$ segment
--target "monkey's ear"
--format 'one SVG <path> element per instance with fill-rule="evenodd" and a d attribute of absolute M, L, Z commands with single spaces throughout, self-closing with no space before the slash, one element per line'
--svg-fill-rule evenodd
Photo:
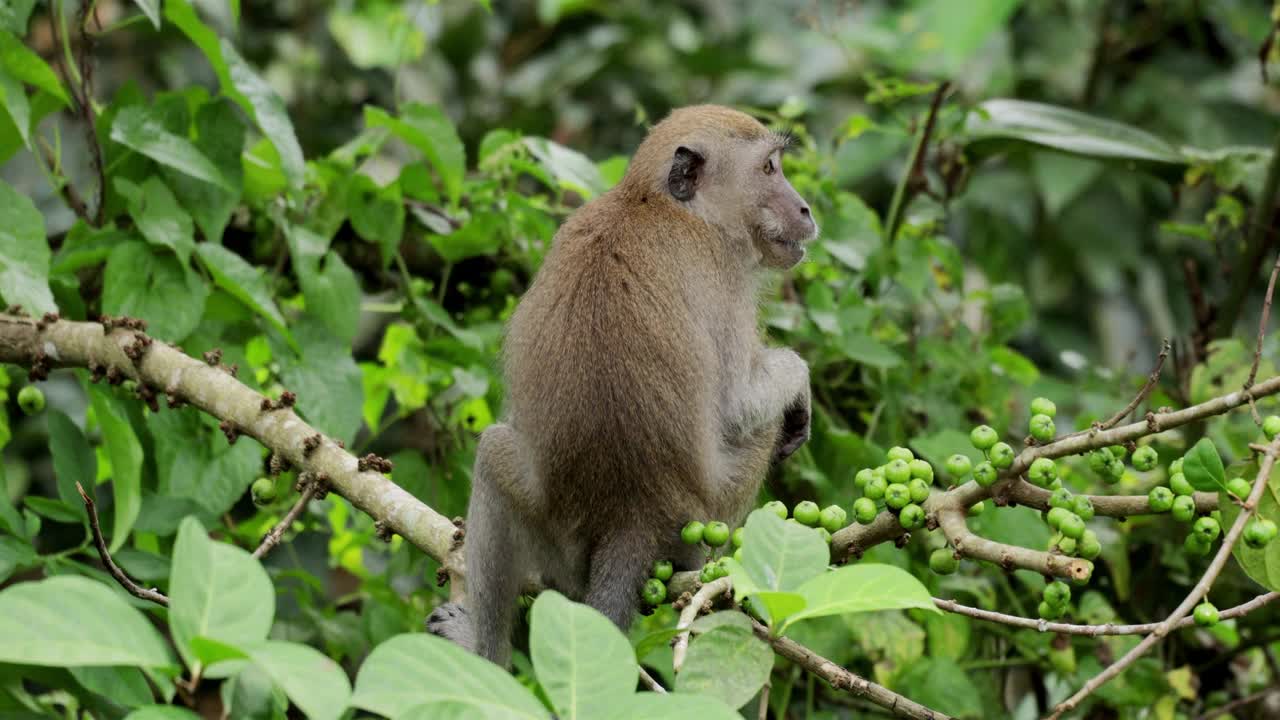
<path fill-rule="evenodd" d="M 672 196 L 679 201 L 688 201 L 694 197 L 699 178 L 706 159 L 699 153 L 685 146 L 679 146 L 674 153 L 673 162 L 668 177 L 668 188 Z"/>

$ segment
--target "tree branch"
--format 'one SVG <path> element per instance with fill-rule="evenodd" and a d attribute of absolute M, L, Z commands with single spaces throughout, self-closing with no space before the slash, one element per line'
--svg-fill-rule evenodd
<path fill-rule="evenodd" d="M 1020 568 L 1034 571 L 1038 573 L 1079 581 L 1086 581 L 1092 574 L 1093 564 L 1087 560 L 1009 545 L 984 538 L 969 531 L 965 519 L 965 512 L 958 509 L 947 509 L 939 512 L 938 517 L 939 523 L 951 546 L 962 555 L 996 564 L 1006 570 Z"/>
<path fill-rule="evenodd" d="M 872 702 L 900 716 L 920 720 L 953 720 L 949 716 L 921 705 L 851 672 L 802 645 L 786 637 L 774 637 L 765 625 L 753 621 L 753 629 L 756 635 L 770 645 L 779 654 L 821 678 L 838 690 L 845 690 L 866 698 Z"/>
<path fill-rule="evenodd" d="M 1079 705 L 1088 696 L 1129 667 L 1166 636 L 1207 594 L 1220 572 L 1225 566 L 1235 544 L 1243 533 L 1247 521 L 1251 518 L 1267 484 L 1280 447 L 1280 436 L 1268 445 L 1250 494 L 1225 537 L 1221 546 L 1201 578 L 1175 610 L 1136 646 L 1116 662 L 1088 681 L 1079 691 L 1056 707 L 1047 720 L 1056 720 Z"/>
<path fill-rule="evenodd" d="M 430 556 L 456 569 L 462 566 L 454 550 L 460 535 L 453 523 L 376 471 L 362 470 L 358 459 L 297 416 L 291 408 L 263 409 L 265 396 L 247 387 L 224 370 L 192 358 L 160 342 L 151 342 L 134 361 L 127 353 L 135 352 L 141 333 L 117 327 L 108 333 L 101 324 L 60 320 L 48 322 L 0 314 L 0 360 L 25 366 L 97 368 L 113 371 L 171 397 L 186 401 L 220 419 L 232 430 L 251 437 L 299 469 L 324 477 L 331 489 L 374 518 L 385 521 L 390 529 Z"/>
<path fill-rule="evenodd" d="M 1119 625 L 1110 623 L 1094 625 L 1060 623 L 1005 614 L 964 605 L 952 600 L 934 598 L 934 603 L 939 609 L 976 619 L 1044 632 L 1095 637 L 1099 636 L 1144 635 L 1155 631 L 1162 623 Z M 1280 592 L 1269 592 L 1260 595 L 1249 601 L 1220 612 L 1220 618 L 1225 620 L 1244 616 L 1280 598 Z M 1176 624 L 1179 629 L 1193 626 L 1194 620 L 1188 617 L 1181 620 Z"/>
<path fill-rule="evenodd" d="M 108 546 L 101 531 L 95 504 L 78 481 L 75 486 L 84 503 L 87 511 L 91 532 L 100 558 L 107 570 L 120 585 L 133 596 L 167 607 L 170 602 L 166 596 L 153 588 L 149 589 L 141 587 L 126 574 L 114 561 L 109 552 Z"/>
<path fill-rule="evenodd" d="M 681 611 L 677 625 L 678 633 L 672 641 L 673 655 L 673 670 L 677 673 L 681 670 L 688 647 L 691 630 L 691 626 L 699 614 L 713 599 L 730 591 L 732 587 L 731 581 L 727 576 L 703 585 L 690 599 L 688 603 Z"/>
<path fill-rule="evenodd" d="M 314 479 L 307 482 L 301 493 L 299 498 L 285 515 L 262 540 L 260 544 L 252 553 L 253 557 L 260 559 L 273 549 L 281 540 L 283 536 L 305 509 L 308 504 L 314 497 L 320 486 L 318 482 Z"/>

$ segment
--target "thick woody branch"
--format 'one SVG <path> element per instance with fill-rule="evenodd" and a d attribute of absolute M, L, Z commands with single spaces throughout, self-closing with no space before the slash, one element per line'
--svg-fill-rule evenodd
<path fill-rule="evenodd" d="M 30 318 L 0 315 L 0 361 L 26 366 L 104 368 L 189 403 L 217 417 L 237 433 L 250 436 L 296 467 L 327 479 L 328 487 L 374 518 L 385 521 L 390 529 L 435 559 L 451 563 L 456 527 L 444 517 L 376 471 L 361 471 L 358 459 L 319 432 L 286 407 L 264 410 L 265 396 L 244 385 L 223 369 L 192 358 L 160 342 L 152 342 L 134 361 L 129 353 L 137 355 L 136 331 L 120 328 L 106 332 L 102 324 L 66 321 L 39 322 Z"/>
<path fill-rule="evenodd" d="M 921 705 L 851 672 L 800 644 L 786 637 L 774 637 L 767 627 L 757 622 L 753 622 L 753 629 L 756 635 L 766 642 L 780 655 L 796 663 L 824 680 L 836 689 L 848 691 L 866 698 L 872 702 L 900 716 L 920 720 L 952 720 L 949 716 Z"/>
<path fill-rule="evenodd" d="M 934 605 L 942 610 L 981 620 L 1049 633 L 1088 636 L 1146 635 L 1155 631 L 1162 623 L 1130 624 L 1115 624 L 1111 623 L 1091 625 L 1051 622 L 1043 620 L 1005 614 L 964 605 L 952 600 L 934 598 Z M 1280 598 L 1280 592 L 1269 592 L 1260 595 L 1249 601 L 1220 612 L 1220 619 L 1225 620 L 1244 616 Z M 1179 629 L 1194 625 L 1194 619 L 1186 616 L 1176 624 Z"/>
<path fill-rule="evenodd" d="M 1220 548 L 1201 578 L 1174 611 L 1137 645 L 1117 661 L 1089 680 L 1080 690 L 1054 708 L 1048 720 L 1056 720 L 1074 709 L 1087 697 L 1133 664 L 1176 627 L 1207 594 L 1230 557 L 1234 546 L 1243 533 L 1246 524 L 1253 515 L 1267 485 L 1280 448 L 1280 437 L 1268 444 L 1250 494 L 1225 537 Z"/>
<path fill-rule="evenodd" d="M 1009 545 L 987 539 L 970 532 L 965 521 L 965 511 L 948 509 L 938 513 L 939 523 L 951 546 L 962 555 L 996 564 L 1006 570 L 1021 569 L 1031 570 L 1044 575 L 1050 575 L 1078 581 L 1085 581 L 1092 575 L 1093 565 L 1087 560 Z"/>

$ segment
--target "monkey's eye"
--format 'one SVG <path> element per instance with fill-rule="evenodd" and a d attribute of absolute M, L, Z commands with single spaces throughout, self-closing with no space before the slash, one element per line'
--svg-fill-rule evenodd
<path fill-rule="evenodd" d="M 776 171 L 774 160 L 771 158 L 769 158 L 764 165 L 762 169 L 765 175 L 772 175 Z"/>

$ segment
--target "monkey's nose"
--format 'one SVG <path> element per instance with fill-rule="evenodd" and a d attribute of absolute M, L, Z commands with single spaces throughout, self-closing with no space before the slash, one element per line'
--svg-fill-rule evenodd
<path fill-rule="evenodd" d="M 811 213 L 808 205 L 801 205 L 800 210 L 801 214 L 806 217 L 810 217 Z"/>

